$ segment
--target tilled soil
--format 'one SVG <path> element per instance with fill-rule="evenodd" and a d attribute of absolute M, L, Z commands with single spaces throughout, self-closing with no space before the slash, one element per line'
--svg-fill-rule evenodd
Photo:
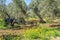
<path fill-rule="evenodd" d="M 51 37 L 51 40 L 60 40 L 60 37 Z"/>
<path fill-rule="evenodd" d="M 24 33 L 22 32 L 26 32 L 24 31 L 28 29 L 27 25 L 26 28 L 22 29 L 17 29 L 19 30 L 13 29 L 0 29 L 0 36 L 5 35 L 22 35 Z M 46 27 L 54 27 L 54 26 L 58 27 L 59 26 L 60 28 L 60 23 L 55 23 L 49 24 L 50 23 L 46 24 L 41 24 L 44 25 Z"/>
<path fill-rule="evenodd" d="M 26 31 L 22 29 L 18 30 L 8 29 L 2 30 L 4 29 L 0 29 L 0 36 L 5 35 L 21 35 L 23 31 Z"/>

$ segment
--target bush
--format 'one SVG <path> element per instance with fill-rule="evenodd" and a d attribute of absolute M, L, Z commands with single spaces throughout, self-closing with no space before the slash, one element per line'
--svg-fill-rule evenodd
<path fill-rule="evenodd" d="M 55 37 L 60 36 L 60 30 L 59 32 L 56 28 L 52 28 L 42 27 L 43 26 L 39 27 L 36 29 L 30 29 L 26 30 L 25 34 L 24 32 L 24 37 L 30 39 L 39 39 L 46 40 L 50 40 L 51 35 L 52 36 Z"/>
<path fill-rule="evenodd" d="M 39 30 L 36 30 L 32 29 L 34 30 L 31 29 L 29 30 L 27 30 L 24 35 L 24 37 L 31 39 L 36 39 L 41 37 L 39 35 L 41 34 L 37 31 Z"/>
<path fill-rule="evenodd" d="M 12 35 L 4 35 L 3 38 L 5 40 L 21 40 L 22 36 Z"/>

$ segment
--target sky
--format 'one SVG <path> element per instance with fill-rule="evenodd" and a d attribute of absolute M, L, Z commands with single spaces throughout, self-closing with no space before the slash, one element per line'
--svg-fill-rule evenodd
<path fill-rule="evenodd" d="M 28 6 L 30 4 L 31 0 L 24 0 Z M 6 0 L 6 5 L 8 5 L 11 1 L 12 0 Z"/>

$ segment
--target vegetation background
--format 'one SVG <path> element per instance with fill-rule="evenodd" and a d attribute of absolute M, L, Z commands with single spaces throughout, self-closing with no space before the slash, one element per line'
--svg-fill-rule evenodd
<path fill-rule="evenodd" d="M 10 35 L 5 35 L 2 37 L 0 37 L 0 40 L 54 40 L 56 36 L 56 40 L 57 40 L 57 37 L 60 37 L 60 29 L 59 31 L 58 26 L 54 27 L 56 26 L 52 27 L 48 27 L 48 25 L 53 24 L 52 25 L 54 24 L 52 23 L 59 24 L 60 24 L 60 0 L 7 0 L 9 1 L 5 0 L 0 0 L 0 29 L 5 29 L 6 28 L 7 30 L 10 25 L 6 26 L 4 26 L 4 19 L 9 18 L 7 17 L 15 18 L 18 22 L 18 24 L 15 24 L 15 26 L 28 22 L 32 21 L 33 22 L 35 22 L 33 24 L 37 23 L 38 25 L 36 26 L 31 26 L 33 27 L 29 29 L 29 28 L 25 30 L 26 29 L 23 29 L 24 31 L 23 30 L 21 35 L 14 35 L 8 34 Z M 24 20 L 22 21 L 23 23 L 20 22 L 20 20 Z M 47 24 L 47 27 L 46 25 L 42 24 L 43 23 Z M 34 21 L 32 20 L 36 20 Z M 7 2 L 6 3 L 6 1 L 7 1 Z M 7 14 L 8 14 L 8 15 L 7 16 Z M 48 23 L 49 23 L 50 24 L 48 24 Z M 28 24 L 27 23 L 27 25 L 28 25 Z M 17 28 L 18 27 L 16 27 L 16 28 Z M 37 20 L 37 22 L 36 21 Z"/>

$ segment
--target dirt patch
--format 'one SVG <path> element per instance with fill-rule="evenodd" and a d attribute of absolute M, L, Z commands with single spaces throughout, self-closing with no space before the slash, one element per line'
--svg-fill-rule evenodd
<path fill-rule="evenodd" d="M 60 40 L 60 37 L 51 37 L 51 40 Z"/>
<path fill-rule="evenodd" d="M 13 29 L 7 30 L 8 29 L 4 30 L 0 29 L 0 36 L 5 35 L 20 35 L 26 30 L 20 29 L 22 30 L 11 30 Z"/>

